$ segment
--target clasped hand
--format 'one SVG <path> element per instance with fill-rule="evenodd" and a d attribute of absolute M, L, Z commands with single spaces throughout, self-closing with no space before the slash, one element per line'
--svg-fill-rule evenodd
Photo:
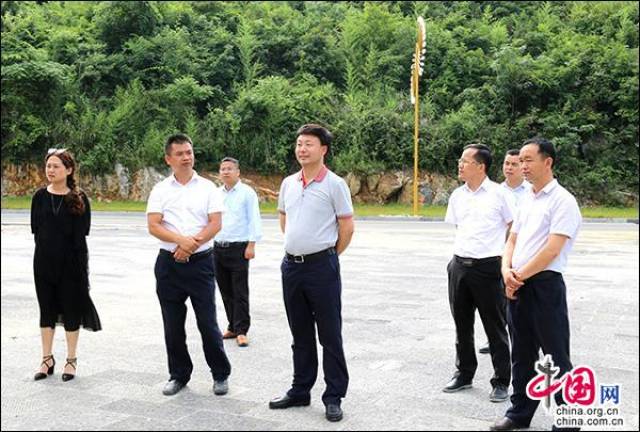
<path fill-rule="evenodd" d="M 511 268 L 502 270 L 505 287 L 505 294 L 507 298 L 511 300 L 515 300 L 518 289 L 524 284 L 524 282 L 521 274 L 514 269 Z"/>
<path fill-rule="evenodd" d="M 178 247 L 174 250 L 173 254 L 175 261 L 180 262 L 188 262 L 190 256 L 200 247 L 200 243 L 202 240 L 202 238 L 195 236 L 189 236 L 187 237 L 182 237 L 178 243 Z"/>

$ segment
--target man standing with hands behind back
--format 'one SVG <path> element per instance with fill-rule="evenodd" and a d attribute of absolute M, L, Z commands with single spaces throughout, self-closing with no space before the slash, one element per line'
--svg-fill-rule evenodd
<path fill-rule="evenodd" d="M 345 397 L 348 384 L 348 373 L 343 350 L 341 308 L 341 280 L 338 256 L 348 247 L 354 231 L 353 210 L 349 188 L 343 180 L 324 166 L 324 158 L 328 152 L 332 139 L 331 133 L 325 127 L 315 124 L 306 124 L 297 131 L 295 155 L 303 170 L 286 178 L 281 185 L 279 197 L 280 226 L 285 235 L 285 256 L 281 265 L 284 302 L 293 341 L 292 345 L 294 369 L 293 381 L 290 390 L 283 396 L 269 402 L 270 409 L 281 409 L 297 406 L 306 406 L 310 404 L 310 392 L 317 377 L 318 364 L 315 329 L 317 325 L 319 340 L 323 348 L 323 366 L 326 388 L 322 398 L 325 408 L 325 418 L 333 422 L 342 420 L 341 399 Z"/>

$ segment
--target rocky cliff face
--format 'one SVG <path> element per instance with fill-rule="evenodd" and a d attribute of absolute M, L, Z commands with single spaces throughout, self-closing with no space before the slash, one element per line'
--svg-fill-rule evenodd
<path fill-rule="evenodd" d="M 170 171 L 151 168 L 145 168 L 132 172 L 117 163 L 113 172 L 99 175 L 90 175 L 79 172 L 78 183 L 92 199 L 103 200 L 123 200 L 146 201 L 150 192 L 154 185 L 169 175 Z M 399 202 L 405 204 L 412 204 L 413 184 L 412 173 L 398 171 L 362 176 L 351 173 L 344 177 L 355 203 L 386 203 Z M 39 165 L 32 164 L 18 165 L 2 163 L 2 195 L 31 195 L 38 188 L 47 184 L 44 169 Z M 449 195 L 458 185 L 457 180 L 443 176 L 421 173 L 418 190 L 420 201 L 426 205 L 446 205 Z M 261 201 L 272 201 L 277 200 L 279 185 L 285 175 L 265 176 L 243 173 L 242 180 L 256 190 Z M 215 172 L 198 171 L 200 175 L 211 180 L 218 185 L 222 184 Z"/>

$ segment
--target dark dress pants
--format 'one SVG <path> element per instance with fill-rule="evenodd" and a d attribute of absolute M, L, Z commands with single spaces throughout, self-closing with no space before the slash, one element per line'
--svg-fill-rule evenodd
<path fill-rule="evenodd" d="M 248 242 L 240 242 L 224 248 L 217 246 L 214 249 L 215 275 L 220 291 L 228 321 L 228 325 L 227 329 L 232 332 L 238 334 L 246 335 L 250 326 L 249 301 L 249 286 L 248 282 L 249 266 L 249 260 L 245 259 L 244 254 Z"/>
<path fill-rule="evenodd" d="M 509 301 L 507 314 L 512 344 L 513 393 L 511 397 L 512 405 L 505 415 L 521 426 L 528 427 L 540 401 L 528 398 L 526 394 L 526 385 L 538 374 L 535 370 L 535 363 L 539 358 L 540 347 L 544 354 L 550 354 L 554 363 L 560 370 L 557 379 L 573 368 L 570 359 L 570 334 L 565 284 L 561 274 L 550 271 L 544 271 L 527 280 L 517 292 L 517 300 Z M 557 405 L 565 404 L 560 390 L 555 396 Z"/>
<path fill-rule="evenodd" d="M 177 263 L 169 252 L 161 252 L 156 260 L 155 271 L 157 283 L 157 293 L 161 307 L 163 319 L 165 340 L 168 358 L 170 378 L 185 383 L 189 382 L 193 366 L 186 345 L 185 323 L 187 310 L 185 302 L 189 296 L 195 314 L 198 328 L 201 335 L 205 357 L 214 380 L 224 380 L 230 375 L 231 367 L 224 350 L 222 335 L 217 323 L 214 292 L 215 288 L 213 258 L 211 254 L 197 260 L 192 259 L 186 263 Z"/>
<path fill-rule="evenodd" d="M 315 330 L 317 325 L 319 341 L 323 349 L 323 368 L 326 386 L 322 399 L 324 404 L 339 404 L 346 394 L 349 379 L 345 357 L 343 350 L 341 308 L 341 284 L 339 260 L 337 254 L 331 254 L 312 262 L 296 263 L 285 257 L 281 265 L 284 301 L 288 320 L 293 339 L 292 345 L 294 370 L 293 383 L 288 395 L 293 398 L 307 398 L 317 378 L 318 364 Z"/>
<path fill-rule="evenodd" d="M 474 344 L 474 331 L 475 311 L 477 307 L 485 331 L 489 339 L 490 351 L 494 372 L 491 383 L 494 387 L 498 384 L 508 387 L 511 379 L 509 343 L 505 313 L 506 304 L 500 268 L 501 264 L 499 259 L 471 266 L 464 266 L 455 256 L 447 266 L 449 285 L 449 300 L 451 312 L 456 326 L 456 358 L 457 376 L 467 382 L 471 382 L 477 369 L 477 360 Z"/>

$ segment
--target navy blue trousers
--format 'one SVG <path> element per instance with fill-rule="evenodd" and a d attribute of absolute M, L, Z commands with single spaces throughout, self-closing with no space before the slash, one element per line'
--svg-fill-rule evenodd
<path fill-rule="evenodd" d="M 544 354 L 550 354 L 554 363 L 560 370 L 556 378 L 573 369 L 570 359 L 570 334 L 568 312 L 566 300 L 566 288 L 562 274 L 550 271 L 545 271 L 531 277 L 517 292 L 517 299 L 508 302 L 507 316 L 512 346 L 512 359 L 513 391 L 511 398 L 512 405 L 507 411 L 506 416 L 522 427 L 528 427 L 540 401 L 528 398 L 526 394 L 526 386 L 537 374 L 534 363 L 539 360 L 540 347 Z M 554 396 L 558 405 L 564 404 L 561 390 Z"/>
<path fill-rule="evenodd" d="M 323 349 L 323 369 L 326 386 L 322 399 L 324 404 L 339 404 L 346 394 L 349 378 L 343 349 L 341 307 L 341 284 L 339 260 L 337 254 L 325 256 L 312 262 L 296 263 L 285 258 L 281 266 L 284 302 L 290 329 L 293 337 L 292 349 L 294 370 L 293 383 L 288 395 L 293 398 L 307 398 L 317 378 L 318 362 L 315 327 L 317 326 L 319 341 Z"/>
<path fill-rule="evenodd" d="M 190 380 L 193 366 L 186 344 L 185 322 L 187 309 L 185 302 L 189 296 L 195 314 L 198 328 L 202 338 L 204 354 L 214 380 L 224 380 L 230 375 L 231 366 L 225 352 L 221 332 L 217 324 L 215 302 L 214 264 L 212 255 L 185 263 L 177 263 L 170 254 L 160 252 L 155 265 L 156 286 L 162 312 L 170 378 L 186 383 Z"/>

